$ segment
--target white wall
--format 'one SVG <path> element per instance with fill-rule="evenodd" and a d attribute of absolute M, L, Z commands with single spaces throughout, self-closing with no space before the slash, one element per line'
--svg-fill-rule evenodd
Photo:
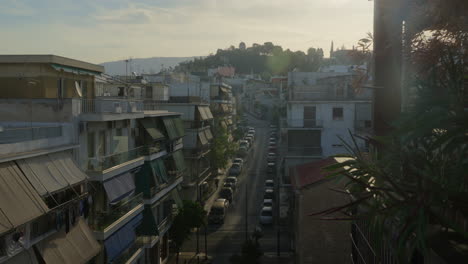
<path fill-rule="evenodd" d="M 351 140 L 349 132 L 354 133 L 355 106 L 355 102 L 327 102 L 325 103 L 311 102 L 309 103 L 296 103 L 288 105 L 287 113 L 287 117 L 289 120 L 293 120 L 292 124 L 302 124 L 304 110 L 304 106 L 316 106 L 316 120 L 322 124 L 321 142 L 322 152 L 325 157 L 347 152 L 339 137 L 342 137 L 343 139 L 351 144 Z M 333 120 L 333 107 L 343 107 L 343 120 Z M 343 145 L 342 147 L 332 146 L 335 145 Z"/>

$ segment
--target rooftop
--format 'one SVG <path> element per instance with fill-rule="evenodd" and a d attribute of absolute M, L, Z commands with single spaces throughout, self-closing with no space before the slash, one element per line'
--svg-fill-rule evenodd
<path fill-rule="evenodd" d="M 99 73 L 104 73 L 104 66 L 93 64 L 86 62 L 64 57 L 59 56 L 55 55 L 0 55 L 0 64 L 5 63 L 37 64 L 57 64 L 65 66 L 73 67 L 82 69 L 92 71 Z"/>

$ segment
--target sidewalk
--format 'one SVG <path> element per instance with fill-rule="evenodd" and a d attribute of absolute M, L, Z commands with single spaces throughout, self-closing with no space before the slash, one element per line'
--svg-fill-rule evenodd
<path fill-rule="evenodd" d="M 227 175 L 227 169 L 224 169 L 224 170 L 223 174 L 217 176 L 219 179 L 218 186 L 217 188 L 206 201 L 205 200 L 204 207 L 205 211 L 209 212 L 213 203 L 218 197 L 219 192 L 222 187 L 224 183 L 224 181 Z M 230 160 L 229 159 L 227 166 L 228 169 L 232 164 L 232 161 Z"/>

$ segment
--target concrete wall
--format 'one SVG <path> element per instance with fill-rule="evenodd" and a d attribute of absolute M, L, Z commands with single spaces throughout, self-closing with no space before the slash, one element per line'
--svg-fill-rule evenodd
<path fill-rule="evenodd" d="M 191 104 L 167 104 L 162 104 L 159 106 L 161 110 L 167 110 L 170 112 L 182 113 L 181 114 L 180 118 L 184 121 L 194 121 L 196 116 L 196 107 L 198 106 Z"/>
<path fill-rule="evenodd" d="M 324 180 L 299 191 L 296 195 L 295 237 L 296 253 L 296 263 L 306 264 L 325 263 L 338 263 L 343 264 L 351 262 L 351 243 L 349 236 L 351 227 L 350 222 L 321 220 L 316 216 L 309 216 L 312 212 L 317 212 L 347 203 L 349 198 L 347 195 L 335 192 L 328 188 L 343 188 L 332 181 L 326 181 Z"/>
<path fill-rule="evenodd" d="M 338 145 L 344 145 L 338 137 L 342 137 L 347 142 L 351 143 L 351 138 L 348 131 L 354 134 L 355 106 L 355 102 L 327 102 L 325 103 L 311 102 L 309 103 L 296 103 L 288 105 L 287 114 L 287 118 L 294 121 L 303 119 L 304 111 L 304 106 L 316 106 L 316 120 L 322 123 L 321 144 L 323 156 L 330 156 L 346 152 L 345 146 L 335 146 Z M 333 107 L 343 107 L 343 120 L 333 120 Z"/>
<path fill-rule="evenodd" d="M 94 77 L 87 75 L 77 75 L 66 72 L 60 72 L 54 69 L 49 64 L 29 64 L 0 64 L 0 98 L 57 98 L 58 87 L 57 82 L 59 78 L 64 78 L 64 98 L 75 98 L 79 97 L 75 89 L 75 81 L 81 81 L 86 83 L 88 97 L 92 97 L 94 93 Z"/>

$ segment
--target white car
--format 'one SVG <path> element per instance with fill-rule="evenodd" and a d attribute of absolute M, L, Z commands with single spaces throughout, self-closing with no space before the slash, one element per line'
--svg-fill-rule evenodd
<path fill-rule="evenodd" d="M 265 189 L 274 189 L 275 183 L 274 185 L 274 180 L 268 179 L 270 180 L 266 180 L 265 183 Z"/>
<path fill-rule="evenodd" d="M 243 159 L 239 158 L 235 158 L 233 161 L 233 164 L 239 164 L 242 168 L 243 166 Z"/>
<path fill-rule="evenodd" d="M 273 207 L 273 200 L 271 199 L 264 199 L 262 208 L 265 207 Z"/>
<path fill-rule="evenodd" d="M 260 222 L 262 225 L 266 225 L 273 224 L 273 212 L 272 207 L 263 207 L 261 211 L 260 218 Z"/>

